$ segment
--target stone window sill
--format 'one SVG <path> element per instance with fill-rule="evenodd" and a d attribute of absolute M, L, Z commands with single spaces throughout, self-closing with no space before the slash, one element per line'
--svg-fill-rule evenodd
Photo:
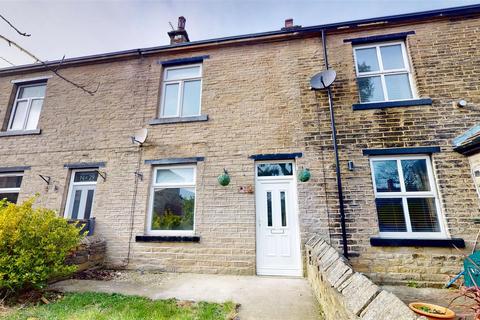
<path fill-rule="evenodd" d="M 447 247 L 451 248 L 455 246 L 459 248 L 465 248 L 465 243 L 464 239 L 460 238 L 440 239 L 402 239 L 373 237 L 369 239 L 371 246 L 379 246 L 402 247 Z"/>
<path fill-rule="evenodd" d="M 136 236 L 135 241 L 138 242 L 191 242 L 196 243 L 200 242 L 200 236 L 158 236 L 146 235 L 142 235 L 140 236 Z"/>
<path fill-rule="evenodd" d="M 208 121 L 208 115 L 202 115 L 198 116 L 180 117 L 160 118 L 153 119 L 149 121 L 149 125 L 154 125 L 171 124 L 182 123 L 197 122 Z"/>
<path fill-rule="evenodd" d="M 414 99 L 398 101 L 390 101 L 370 103 L 363 103 L 353 104 L 352 107 L 353 110 L 360 110 L 379 109 L 395 107 L 405 107 L 425 105 L 432 105 L 432 99 L 428 98 L 422 99 Z"/>
<path fill-rule="evenodd" d="M 0 131 L 0 137 L 18 136 L 29 135 L 37 135 L 41 134 L 41 129 L 36 129 L 32 130 L 20 130 L 4 131 Z"/>

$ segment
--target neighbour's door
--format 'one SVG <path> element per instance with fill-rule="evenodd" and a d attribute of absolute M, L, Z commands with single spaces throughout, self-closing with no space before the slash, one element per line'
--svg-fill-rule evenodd
<path fill-rule="evenodd" d="M 296 185 L 293 162 L 277 162 L 273 163 L 256 163 L 256 216 L 257 228 L 256 237 L 257 275 L 273 275 L 302 276 L 301 254 L 296 199 Z"/>

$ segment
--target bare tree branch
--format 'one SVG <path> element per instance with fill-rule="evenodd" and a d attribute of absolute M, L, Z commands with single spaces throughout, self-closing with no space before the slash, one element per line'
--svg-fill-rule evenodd
<path fill-rule="evenodd" d="M 99 89 L 100 83 L 98 83 L 95 90 L 90 90 L 85 87 L 88 85 L 82 85 L 70 80 L 62 75 L 57 71 L 60 66 L 63 63 L 64 59 L 63 57 L 61 61 L 57 67 L 55 68 L 50 67 L 48 64 L 37 57 L 32 53 L 15 42 L 7 38 L 0 34 L 0 39 L 1 39 L 8 43 L 9 46 L 13 46 L 26 54 L 37 62 L 44 66 L 48 71 L 50 71 L 63 80 L 72 85 L 93 96 Z"/>
<path fill-rule="evenodd" d="M 2 60 L 6 62 L 12 66 L 15 66 L 15 64 L 14 64 L 8 60 L 0 56 L 0 60 Z"/>
<path fill-rule="evenodd" d="M 24 32 L 23 33 L 18 29 L 8 20 L 2 15 L 0 13 L 0 18 L 2 19 L 12 28 L 19 34 L 26 37 L 30 37 L 31 35 L 32 34 L 28 34 Z"/>

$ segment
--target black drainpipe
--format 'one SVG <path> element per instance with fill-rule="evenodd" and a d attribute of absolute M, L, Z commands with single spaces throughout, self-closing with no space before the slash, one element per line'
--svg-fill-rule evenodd
<path fill-rule="evenodd" d="M 343 255 L 348 258 L 347 234 L 346 232 L 345 213 L 342 186 L 340 166 L 338 151 L 336 130 L 332 95 L 331 88 L 330 85 L 327 89 L 329 102 L 329 106 L 331 126 L 333 143 L 335 156 L 336 166 L 336 172 L 337 186 L 339 203 L 341 226 L 343 246 Z M 324 55 L 325 66 L 328 71 L 329 68 L 328 57 L 327 53 L 326 40 L 326 34 L 323 28 L 321 34 L 322 39 L 322 43 Z"/>

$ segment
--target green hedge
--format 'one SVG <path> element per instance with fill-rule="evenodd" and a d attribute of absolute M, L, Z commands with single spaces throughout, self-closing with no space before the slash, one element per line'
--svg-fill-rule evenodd
<path fill-rule="evenodd" d="M 7 295 L 26 289 L 38 289 L 44 287 L 50 278 L 68 275 L 75 271 L 76 266 L 67 266 L 63 263 L 70 251 L 78 245 L 82 237 L 77 227 L 68 224 L 66 220 L 58 216 L 56 212 L 43 208 L 33 208 L 34 197 L 19 205 L 0 200 L 0 292 Z"/>

